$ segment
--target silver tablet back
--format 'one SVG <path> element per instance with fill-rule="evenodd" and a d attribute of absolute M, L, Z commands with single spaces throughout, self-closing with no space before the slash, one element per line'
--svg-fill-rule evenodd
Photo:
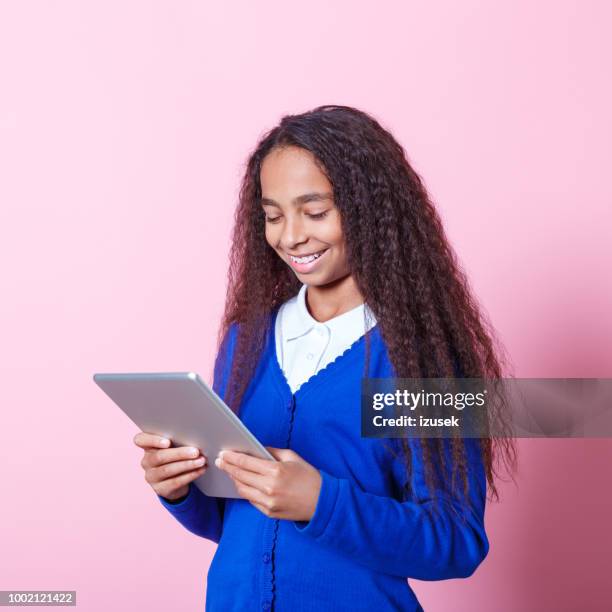
<path fill-rule="evenodd" d="M 169 438 L 174 446 L 193 446 L 199 448 L 208 458 L 207 471 L 193 482 L 201 491 L 210 496 L 240 498 L 230 477 L 214 465 L 214 460 L 221 450 L 241 451 L 259 457 L 275 460 L 223 401 L 196 373 L 190 372 L 171 373 L 96 373 L 93 378 L 98 385 L 142 431 L 156 434 Z"/>

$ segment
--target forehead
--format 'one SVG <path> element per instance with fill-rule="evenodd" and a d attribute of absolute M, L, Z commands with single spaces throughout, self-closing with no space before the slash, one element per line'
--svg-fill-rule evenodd
<path fill-rule="evenodd" d="M 274 198 L 274 195 L 281 197 L 285 194 L 295 194 L 299 192 L 312 191 L 331 190 L 331 184 L 325 175 L 317 165 L 313 154 L 303 149 L 291 146 L 283 148 L 275 149 L 268 154 L 264 159 L 261 166 L 260 176 L 262 195 Z"/>

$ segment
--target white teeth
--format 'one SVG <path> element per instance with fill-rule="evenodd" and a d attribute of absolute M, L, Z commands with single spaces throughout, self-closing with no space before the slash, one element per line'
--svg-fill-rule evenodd
<path fill-rule="evenodd" d="M 296 263 L 302 264 L 307 263 L 309 263 L 320 257 L 322 253 L 317 253 L 312 255 L 304 257 L 295 257 L 290 255 L 291 260 Z"/>

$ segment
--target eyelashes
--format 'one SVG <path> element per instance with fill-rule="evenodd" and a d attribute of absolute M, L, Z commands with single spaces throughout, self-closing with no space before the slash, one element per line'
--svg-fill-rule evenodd
<path fill-rule="evenodd" d="M 305 214 L 311 219 L 316 220 L 320 220 L 326 217 L 329 211 L 324 211 L 324 212 L 313 214 Z M 278 222 L 282 216 L 272 217 L 268 217 L 266 214 L 265 221 L 272 224 Z"/>

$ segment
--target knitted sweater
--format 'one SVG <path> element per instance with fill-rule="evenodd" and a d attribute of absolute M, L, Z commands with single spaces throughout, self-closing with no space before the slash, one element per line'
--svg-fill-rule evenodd
<path fill-rule="evenodd" d="M 422 609 L 407 579 L 436 580 L 469 577 L 488 554 L 489 545 L 484 526 L 486 484 L 484 470 L 474 440 L 467 440 L 471 507 L 440 492 L 442 503 L 436 515 L 425 484 L 422 457 L 412 439 L 412 497 L 406 501 L 402 496 L 407 475 L 402 461 L 387 450 L 398 441 L 361 437 L 360 396 L 365 354 L 365 336 L 361 336 L 347 350 L 292 393 L 277 360 L 274 335 L 276 309 L 259 363 L 241 404 L 239 417 L 264 446 L 292 449 L 321 472 L 322 484 L 314 515 L 308 522 L 269 518 L 244 499 L 212 498 L 190 483 L 188 497 L 174 504 L 158 496 L 162 504 L 190 532 L 219 544 L 208 572 L 206 610 L 223 612 L 260 610 L 281 612 L 342 610 L 417 611 Z M 213 389 L 224 398 L 238 330 L 234 323 L 223 342 L 215 363 Z M 383 378 L 395 375 L 377 325 L 367 332 L 371 340 L 368 377 Z M 468 517 L 462 523 L 456 511 Z"/>

